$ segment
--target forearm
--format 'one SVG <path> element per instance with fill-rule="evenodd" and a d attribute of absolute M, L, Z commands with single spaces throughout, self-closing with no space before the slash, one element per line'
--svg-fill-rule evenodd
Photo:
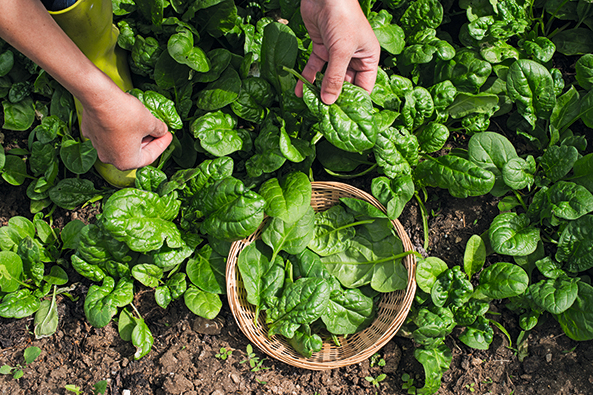
<path fill-rule="evenodd" d="M 0 0 L 0 36 L 6 41 L 45 70 L 61 84 L 80 100 L 83 105 L 96 105 L 100 98 L 110 97 L 105 93 L 119 91 L 118 87 L 85 56 L 56 23 L 39 0 Z"/>

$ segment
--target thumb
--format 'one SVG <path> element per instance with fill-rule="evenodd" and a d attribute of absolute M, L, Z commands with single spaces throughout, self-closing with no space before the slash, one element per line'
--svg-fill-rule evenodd
<path fill-rule="evenodd" d="M 151 137 L 158 138 L 164 136 L 168 133 L 168 128 L 165 122 L 155 117 L 156 123 L 154 127 L 152 132 L 150 134 Z"/>
<path fill-rule="evenodd" d="M 351 57 L 350 55 L 343 53 L 331 53 L 329 59 L 328 66 L 322 82 L 321 93 L 321 98 L 324 103 L 328 105 L 333 104 L 339 96 L 341 92 L 343 84 Z"/>
<path fill-rule="evenodd" d="M 141 153 L 141 163 L 139 167 L 143 167 L 149 165 L 155 161 L 164 151 L 168 147 L 172 141 L 172 133 L 165 133 L 167 134 L 155 138 L 150 141 L 142 148 Z"/>

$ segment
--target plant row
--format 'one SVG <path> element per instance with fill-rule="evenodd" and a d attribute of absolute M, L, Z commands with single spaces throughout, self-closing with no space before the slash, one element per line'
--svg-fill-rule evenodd
<path fill-rule="evenodd" d="M 500 211 L 485 234 L 470 239 L 464 261 L 445 263 L 434 256 L 418 261 L 418 294 L 407 324 L 418 346 L 415 354 L 426 370 L 425 387 L 417 393 L 435 393 L 452 357 L 443 340 L 457 325 L 465 328 L 459 339 L 470 347 L 488 349 L 497 322 L 485 317 L 492 301 L 509 298 L 507 306 L 517 312 L 523 338 L 543 316 L 552 315 L 572 340 L 593 340 L 593 314 L 585 307 L 593 301 L 593 290 L 587 272 L 593 265 L 593 159 L 586 135 L 593 124 L 593 7 L 586 1 L 516 1 L 365 0 L 360 3 L 383 49 L 376 84 L 371 94 L 346 82 L 337 103 L 327 106 L 318 98 L 322 75 L 304 86 L 303 98 L 295 97 L 294 88 L 313 46 L 301 19 L 298 0 L 218 1 L 113 0 L 113 7 L 120 33 L 118 44 L 128 52 L 136 88 L 131 92 L 174 131 L 174 141 L 156 166 L 139 169 L 135 187 L 119 190 L 97 186 L 86 176 L 98 156 L 91 144 L 78 138 L 72 97 L 36 65 L 5 44 L 0 44 L 0 89 L 6 130 L 29 131 L 27 146 L 0 151 L 0 172 L 6 184 L 25 185 L 33 220 L 15 216 L 0 231 L 0 316 L 20 318 L 35 314 L 35 335 L 51 335 L 57 326 L 56 295 L 71 292 L 66 272 L 71 268 L 94 283 L 85 297 L 85 313 L 92 326 L 105 326 L 117 315 L 120 334 L 136 346 L 135 359 L 148 353 L 154 339 L 134 304 L 134 293 L 142 287 L 154 288 L 156 302 L 162 307 L 181 297 L 193 313 L 213 319 L 223 305 L 219 295 L 225 292 L 225 264 L 231 242 L 251 235 L 267 215 L 274 218 L 276 236 L 290 230 L 284 225 L 297 223 L 308 214 L 281 209 L 308 201 L 307 186 L 320 169 L 337 179 L 372 178 L 371 192 L 387 209 L 388 218 L 395 219 L 413 198 L 423 211 L 426 249 L 428 245 L 425 199 L 430 188 L 444 188 L 456 199 L 489 194 L 498 199 Z M 73 220 L 60 231 L 51 225 L 55 208 L 70 210 L 101 200 L 101 212 L 90 226 Z M 288 251 L 269 242 L 268 266 Z M 274 305 L 258 291 L 250 300 L 262 310 Z M 360 244 L 377 256 L 381 253 L 357 236 Z M 462 133 L 470 137 L 466 146 L 454 140 Z M 490 254 L 509 262 L 487 263 Z M 354 284 L 341 282 L 346 294 Z"/>

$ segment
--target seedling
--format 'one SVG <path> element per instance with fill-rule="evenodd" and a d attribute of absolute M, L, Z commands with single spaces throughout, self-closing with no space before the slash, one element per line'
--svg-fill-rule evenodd
<path fill-rule="evenodd" d="M 72 392 L 78 395 L 83 394 L 83 392 L 79 386 L 69 384 L 64 387 L 67 391 L 68 391 Z"/>
<path fill-rule="evenodd" d="M 472 384 L 466 384 L 464 387 L 469 390 L 469 391 L 473 393 L 474 391 L 475 393 L 475 383 L 470 383 Z"/>
<path fill-rule="evenodd" d="M 257 372 L 262 370 L 271 369 L 268 367 L 262 367 L 263 362 L 268 358 L 259 359 L 253 351 L 253 347 L 249 343 L 246 347 L 246 350 L 247 358 L 242 361 L 240 361 L 240 365 L 246 362 L 249 362 L 251 369 L 252 372 Z"/>
<path fill-rule="evenodd" d="M 370 366 L 372 367 L 376 366 L 383 367 L 385 366 L 386 362 L 381 356 L 379 353 L 374 353 L 376 354 L 373 354 L 370 360 Z"/>
<path fill-rule="evenodd" d="M 233 350 L 231 349 L 227 349 L 223 347 L 222 349 L 221 347 L 219 353 L 216 354 L 215 357 L 222 360 L 225 360 L 231 357 L 232 355 Z"/>
<path fill-rule="evenodd" d="M 266 385 L 267 383 L 266 381 L 262 380 L 261 380 L 256 377 L 255 380 L 259 383 L 263 385 Z"/>
<path fill-rule="evenodd" d="M 24 366 L 18 364 L 14 367 L 7 365 L 3 365 L 0 369 L 0 374 L 12 374 L 13 378 L 17 380 L 24 376 L 24 368 L 35 360 L 41 353 L 41 349 L 33 346 L 26 348 L 23 355 L 24 359 Z"/>
<path fill-rule="evenodd" d="M 401 376 L 402 382 L 403 380 L 402 389 L 407 390 L 408 394 L 412 395 L 416 394 L 416 388 L 414 385 L 414 380 L 409 374 L 405 373 Z"/>
<path fill-rule="evenodd" d="M 386 376 L 385 374 L 381 374 L 375 378 L 371 377 L 373 376 L 368 376 L 364 378 L 371 383 L 371 384 L 377 388 L 379 388 L 380 384 L 381 381 L 385 380 Z"/>
<path fill-rule="evenodd" d="M 94 385 L 93 392 L 94 395 L 105 394 L 107 389 L 107 381 L 105 380 L 101 380 Z"/>

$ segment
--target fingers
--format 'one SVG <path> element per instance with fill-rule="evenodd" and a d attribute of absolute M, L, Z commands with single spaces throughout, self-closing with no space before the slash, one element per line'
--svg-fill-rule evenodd
<path fill-rule="evenodd" d="M 143 167 L 149 165 L 155 161 L 170 144 L 172 141 L 172 133 L 168 133 L 158 138 L 154 138 L 143 147 L 141 151 L 141 158 L 140 163 L 138 167 Z"/>
<path fill-rule="evenodd" d="M 302 75 L 308 82 L 314 83 L 317 72 L 321 72 L 327 61 L 320 57 L 316 52 L 320 50 L 315 43 L 314 45 L 313 51 L 310 56 L 304 69 L 303 70 Z M 295 93 L 298 97 L 302 97 L 303 93 L 303 82 L 298 79 L 295 89 Z"/>
<path fill-rule="evenodd" d="M 322 82 L 321 94 L 321 98 L 324 103 L 328 105 L 333 104 L 337 99 L 342 89 L 343 82 L 345 81 L 348 68 L 352 55 L 351 53 L 332 51 L 330 55 L 327 69 Z"/>

